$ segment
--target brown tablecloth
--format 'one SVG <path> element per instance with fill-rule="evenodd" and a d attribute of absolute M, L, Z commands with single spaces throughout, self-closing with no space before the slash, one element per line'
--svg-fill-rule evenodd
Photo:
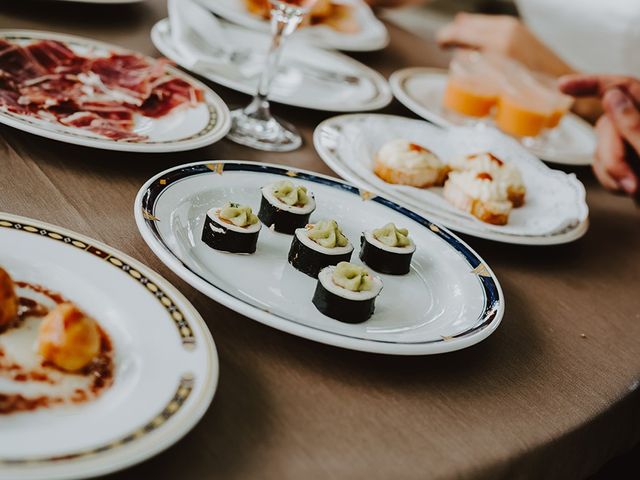
<path fill-rule="evenodd" d="M 588 168 L 574 170 L 587 186 L 592 225 L 585 238 L 566 246 L 532 247 L 506 245 L 464 237 L 493 267 L 502 284 L 508 306 L 502 326 L 485 342 L 463 351 L 434 357 L 398 358 L 353 352 L 317 344 L 266 327 L 222 307 L 189 287 L 157 260 L 138 234 L 131 211 L 135 194 L 146 178 L 170 166 L 202 159 L 249 159 L 289 164 L 329 174 L 310 143 L 313 127 L 329 114 L 278 106 L 275 111 L 300 127 L 307 143 L 302 150 L 288 154 L 264 154 L 224 141 L 210 147 L 187 153 L 143 155 L 99 151 L 50 141 L 6 127 L 0 127 L 0 210 L 45 220 L 97 238 L 141 260 L 169 279 L 192 301 L 208 323 L 218 347 L 221 361 L 221 381 L 211 408 L 193 431 L 171 449 L 140 465 L 114 475 L 113 479 L 162 478 L 198 479 L 209 478 L 580 478 L 594 471 L 609 458 L 627 449 L 640 438 L 640 406 L 638 388 L 640 369 L 640 212 L 628 199 L 608 194 L 596 184 Z M 0 27 L 58 31 L 93 37 L 157 56 L 148 35 L 152 24 L 167 14 L 163 0 L 125 6 L 80 5 L 65 2 L 20 0 L 0 5 Z M 386 75 L 401 67 L 443 65 L 445 59 L 432 42 L 426 42 L 391 26 L 391 45 L 384 51 L 354 56 Z M 248 97 L 214 86 L 228 103 L 246 103 Z M 396 103 L 384 111 L 414 116 Z"/>

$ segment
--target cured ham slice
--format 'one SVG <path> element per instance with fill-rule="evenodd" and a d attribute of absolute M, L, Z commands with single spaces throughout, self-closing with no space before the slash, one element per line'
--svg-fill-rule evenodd
<path fill-rule="evenodd" d="M 76 113 L 60 118 L 60 122 L 65 125 L 88 130 L 102 136 L 116 140 L 141 141 L 144 137 L 133 132 L 128 128 L 128 124 L 104 118 L 92 112 L 76 112 Z"/>
<path fill-rule="evenodd" d="M 51 40 L 42 40 L 25 46 L 0 39 L 0 109 L 14 113 L 35 116 L 73 127 L 87 130 L 101 136 L 120 141 L 143 141 L 147 138 L 133 132 L 136 114 L 159 119 L 180 106 L 192 107 L 203 101 L 203 92 L 187 82 L 166 72 L 168 62 L 164 59 L 150 62 L 142 56 L 131 54 L 111 53 L 107 56 L 89 57 L 78 55 L 64 43 Z"/>
<path fill-rule="evenodd" d="M 61 42 L 49 40 L 46 40 L 30 45 L 26 48 L 40 65 L 49 72 L 62 73 L 80 72 L 83 68 L 87 60 L 83 57 L 77 56 L 74 52 Z"/>
<path fill-rule="evenodd" d="M 164 116 L 175 107 L 185 104 L 194 106 L 203 101 L 203 95 L 202 91 L 196 88 L 184 80 L 177 78 L 171 78 L 153 87 L 151 93 L 140 108 L 141 113 L 146 116 L 156 118 Z"/>

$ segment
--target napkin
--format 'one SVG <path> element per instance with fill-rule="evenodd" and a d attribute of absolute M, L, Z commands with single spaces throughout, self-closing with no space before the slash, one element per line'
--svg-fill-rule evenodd
<path fill-rule="evenodd" d="M 192 0 L 168 0 L 168 7 L 172 45 L 180 55 L 180 62 L 186 67 L 193 70 L 203 69 L 212 69 L 225 72 L 229 74 L 240 74 L 246 77 L 256 76 L 262 71 L 264 56 L 251 51 L 247 59 L 241 63 L 233 64 L 228 57 L 231 51 L 223 25 L 211 12 Z"/>
<path fill-rule="evenodd" d="M 226 77 L 244 81 L 255 81 L 256 86 L 265 64 L 266 53 L 271 43 L 271 34 L 252 31 L 220 21 L 208 10 L 194 0 L 168 0 L 171 46 L 179 56 L 179 63 L 190 70 L 200 73 L 213 71 Z M 374 97 L 378 91 L 370 79 L 362 76 L 360 71 L 349 68 L 345 64 L 348 60 L 330 63 L 323 60 L 327 53 L 317 48 L 300 44 L 285 45 L 273 88 L 283 93 L 304 89 L 310 90 L 314 85 L 320 91 L 330 88 L 336 91 L 344 91 L 347 98 L 364 100 Z M 359 83 L 354 85 L 340 80 L 326 79 L 332 76 L 346 76 L 359 79 Z M 234 61 L 230 59 L 231 52 L 241 52 L 240 59 Z"/>

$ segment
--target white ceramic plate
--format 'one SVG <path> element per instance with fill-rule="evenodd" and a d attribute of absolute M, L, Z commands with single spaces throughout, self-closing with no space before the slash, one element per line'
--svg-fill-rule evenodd
<path fill-rule="evenodd" d="M 515 141 L 490 128 L 454 127 L 443 129 L 423 121 L 388 115 L 372 114 L 355 114 L 334 117 L 321 123 L 314 133 L 314 144 L 320 156 L 332 170 L 359 187 L 382 194 L 427 216 L 452 229 L 482 238 L 512 243 L 520 243 L 532 245 L 562 243 L 574 240 L 586 232 L 588 213 L 584 188 L 574 175 L 552 170 L 524 149 Z M 524 206 L 513 210 L 507 226 L 497 226 L 484 223 L 457 209 L 444 200 L 440 188 L 424 189 L 388 184 L 373 173 L 373 158 L 384 143 L 398 138 L 404 138 L 429 148 L 444 161 L 467 154 L 489 151 L 506 161 L 515 163 L 521 171 L 527 188 L 527 198 Z"/>
<path fill-rule="evenodd" d="M 400 70 L 394 73 L 389 80 L 394 96 L 408 108 L 421 117 L 440 126 L 461 125 L 460 117 L 455 118 L 443 110 L 442 101 L 446 85 L 447 71 L 442 69 L 416 67 Z M 593 161 L 596 141 L 593 129 L 589 124 L 573 113 L 568 113 L 562 120 L 560 124 L 552 133 L 547 140 L 540 141 L 539 145 L 527 146 L 528 150 L 540 158 L 548 162 L 569 165 L 590 165 Z"/>
<path fill-rule="evenodd" d="M 30 116 L 14 114 L 0 109 L 0 122 L 10 126 L 30 133 L 59 141 L 101 149 L 146 153 L 183 151 L 202 147 L 213 143 L 224 137 L 230 128 L 230 118 L 229 111 L 223 100 L 207 86 L 175 68 L 167 67 L 170 73 L 202 89 L 205 94 L 205 100 L 196 107 L 176 110 L 159 119 L 137 116 L 134 132 L 149 137 L 144 141 L 115 141 L 82 129 L 66 126 Z M 25 44 L 44 39 L 58 40 L 65 43 L 78 54 L 106 55 L 111 51 L 133 53 L 116 46 L 80 37 L 49 32 L 21 30 L 0 30 L 0 38 Z"/>
<path fill-rule="evenodd" d="M 360 63 L 340 53 L 323 50 L 299 43 L 286 44 L 282 54 L 282 65 L 291 66 L 288 74 L 276 76 L 270 97 L 272 101 L 288 105 L 319 110 L 339 112 L 364 111 L 380 109 L 387 105 L 393 98 L 387 81 L 380 74 Z M 251 95 L 255 94 L 262 67 L 253 65 L 246 67 L 240 67 L 233 65 L 211 66 L 193 66 L 185 63 L 180 54 L 174 49 L 168 19 L 163 19 L 152 28 L 151 37 L 154 44 L 162 54 L 184 67 L 212 81 L 232 89 Z M 269 35 L 223 23 L 224 34 L 229 42 L 228 48 L 249 49 L 261 53 L 266 51 L 270 43 Z M 312 76 L 305 76 L 294 64 L 306 64 L 329 71 L 355 76 L 361 80 L 357 85 L 324 81 Z"/>
<path fill-rule="evenodd" d="M 294 37 L 294 41 L 303 41 L 319 47 L 349 51 L 372 51 L 381 49 L 387 46 L 389 41 L 388 31 L 383 23 L 377 19 L 369 6 L 363 0 L 347 0 L 343 2 L 354 6 L 357 20 L 360 30 L 354 33 L 341 33 L 327 26 L 319 25 L 301 28 Z M 217 15 L 229 21 L 250 29 L 263 32 L 269 32 L 269 22 L 252 14 L 246 9 L 244 0 L 198 0 L 198 2 Z"/>
<path fill-rule="evenodd" d="M 176 167 L 156 175 L 142 187 L 135 201 L 135 218 L 143 238 L 163 262 L 186 281 L 213 299 L 244 315 L 278 329 L 319 342 L 350 349 L 387 354 L 408 355 L 434 354 L 465 348 L 487 337 L 496 329 L 504 314 L 504 298 L 498 281 L 483 260 L 458 238 L 424 218 L 381 197 L 376 197 L 336 179 L 296 169 L 259 163 L 228 161 L 209 161 Z M 356 248 L 351 261 L 359 263 L 359 240 L 362 230 L 375 228 L 389 222 L 408 228 L 417 247 L 410 274 L 403 276 L 381 275 L 385 287 L 377 300 L 375 313 L 367 322 L 357 325 L 345 324 L 322 315 L 311 302 L 317 281 L 294 269 L 286 260 L 292 237 L 262 228 L 256 253 L 251 255 L 235 255 L 212 250 L 200 240 L 207 209 L 231 200 L 247 204 L 257 211 L 261 199 L 260 188 L 269 183 L 287 178 L 305 186 L 316 195 L 317 210 L 311 215 L 311 221 L 329 217 L 336 220 Z"/>
<path fill-rule="evenodd" d="M 112 340 L 115 356 L 114 384 L 95 400 L 79 405 L 63 406 L 0 416 L 0 480 L 83 478 L 102 475 L 139 462 L 167 448 L 187 433 L 207 410 L 215 391 L 218 377 L 218 359 L 214 343 L 204 321 L 189 302 L 167 281 L 127 255 L 89 238 L 36 220 L 0 213 L 0 263 L 15 279 L 43 285 L 62 294 L 96 319 Z M 11 388 L 10 381 L 0 376 L 0 391 Z"/>

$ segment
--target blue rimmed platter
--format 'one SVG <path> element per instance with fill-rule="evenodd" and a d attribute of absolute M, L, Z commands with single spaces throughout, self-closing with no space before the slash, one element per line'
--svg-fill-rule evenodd
<path fill-rule="evenodd" d="M 37 220 L 0 213 L 0 265 L 17 282 L 41 285 L 71 301 L 96 320 L 109 337 L 113 348 L 113 384 L 97 397 L 82 403 L 68 401 L 33 410 L 13 412 L 0 408 L 0 480 L 83 478 L 104 475 L 142 461 L 172 445 L 193 427 L 209 407 L 216 389 L 218 376 L 218 358 L 212 337 L 201 317 L 188 300 L 163 278 L 127 255 L 93 239 Z M 33 339 L 29 337 L 37 332 L 37 323 L 26 323 L 0 333 L 0 396 L 23 395 L 27 400 L 53 394 L 60 384 L 28 382 L 11 375 L 12 354 L 33 355 Z M 18 295 L 30 298 L 34 293 L 18 285 Z"/>
<path fill-rule="evenodd" d="M 504 313 L 504 297 L 498 281 L 487 264 L 466 244 L 447 230 L 419 215 L 382 197 L 366 192 L 337 179 L 289 167 L 241 161 L 206 161 L 175 167 L 160 173 L 146 182 L 137 195 L 134 208 L 137 225 L 144 239 L 160 259 L 180 277 L 211 298 L 246 316 L 280 330 L 312 340 L 344 348 L 385 354 L 418 355 L 441 353 L 468 347 L 489 336 L 499 325 Z M 357 325 L 342 323 L 322 315 L 310 302 L 317 282 L 294 269 L 286 260 L 292 237 L 263 228 L 260 234 L 256 253 L 252 255 L 235 255 L 212 250 L 200 240 L 207 209 L 230 201 L 248 204 L 257 212 L 261 200 L 260 187 L 281 179 L 290 179 L 314 193 L 317 205 L 310 221 L 334 218 L 355 247 L 352 261 L 359 263 L 359 240 L 362 232 L 390 222 L 408 229 L 417 247 L 409 274 L 402 276 L 381 275 L 385 288 L 376 303 L 376 311 L 369 321 Z"/>

